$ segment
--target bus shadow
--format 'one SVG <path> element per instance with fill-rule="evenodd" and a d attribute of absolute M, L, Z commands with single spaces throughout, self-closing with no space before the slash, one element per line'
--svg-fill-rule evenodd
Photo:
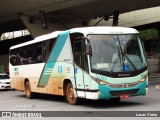
<path fill-rule="evenodd" d="M 124 107 L 133 106 L 137 106 L 144 105 L 144 103 L 132 102 L 126 101 L 122 101 L 114 102 L 107 100 L 84 100 L 83 105 L 84 106 L 94 108 L 117 108 Z"/>
<path fill-rule="evenodd" d="M 107 100 L 95 100 L 81 99 L 80 105 L 79 103 L 77 106 L 81 106 L 93 108 L 116 108 L 123 107 L 134 106 L 138 106 L 143 105 L 146 103 L 142 103 L 127 101 L 122 101 L 114 102 Z M 56 102 L 69 104 L 66 101 L 64 96 L 51 95 L 45 94 L 38 94 L 32 99 L 36 99 L 42 101 L 40 100 L 45 101 L 51 101 Z M 27 99 L 25 95 L 18 95 L 18 97 L 22 97 Z"/>
<path fill-rule="evenodd" d="M 53 101 L 58 102 L 65 102 L 65 97 L 63 96 L 53 95 L 45 94 L 41 94 L 39 93 L 37 94 L 30 100 L 34 99 L 46 101 L 52 101 L 55 102 Z M 27 99 L 29 98 L 26 98 L 26 95 L 18 95 L 18 97 L 22 97 Z"/>
<path fill-rule="evenodd" d="M 38 99 L 50 101 L 61 102 L 65 102 L 65 97 L 63 96 L 53 95 L 43 94 L 39 94 L 35 97 Z"/>
<path fill-rule="evenodd" d="M 12 91 L 14 90 L 11 89 L 0 89 L 0 92 Z"/>

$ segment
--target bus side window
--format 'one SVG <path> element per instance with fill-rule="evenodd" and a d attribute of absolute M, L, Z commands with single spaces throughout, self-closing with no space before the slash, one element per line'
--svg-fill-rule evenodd
<path fill-rule="evenodd" d="M 37 59 L 36 57 L 36 62 L 39 63 L 43 62 L 42 58 L 44 58 L 42 56 L 41 58 L 40 60 L 40 55 L 41 57 L 42 55 L 42 49 L 43 51 L 42 42 L 39 43 L 36 43 L 35 50 L 36 48 L 35 52 L 36 50 L 35 56 L 36 54 Z"/>
<path fill-rule="evenodd" d="M 24 48 L 25 47 L 22 47 L 17 49 L 17 55 L 16 53 L 17 57 L 17 64 L 20 65 L 24 65 L 25 64 L 27 60 L 24 55 L 24 50 L 23 52 Z"/>
<path fill-rule="evenodd" d="M 53 47 L 54 42 L 55 44 L 55 39 L 53 40 L 49 40 L 49 53 L 50 53 Z"/>
<path fill-rule="evenodd" d="M 12 51 L 11 49 L 10 56 L 10 63 L 14 66 L 15 65 L 19 65 L 17 64 L 21 62 L 20 61 L 18 57 L 17 56 L 17 49 L 13 49 Z M 20 62 L 18 62 L 18 61 L 19 61 Z"/>
<path fill-rule="evenodd" d="M 41 63 L 42 61 L 42 55 L 38 55 L 37 60 L 38 63 Z"/>
<path fill-rule="evenodd" d="M 57 38 L 51 38 L 53 39 L 46 40 L 43 45 L 43 60 L 44 58 L 43 62 L 47 61 L 51 51 L 52 51 L 54 43 L 55 43 L 56 39 Z M 42 55 L 39 55 L 38 58 L 41 59 L 42 59 Z"/>

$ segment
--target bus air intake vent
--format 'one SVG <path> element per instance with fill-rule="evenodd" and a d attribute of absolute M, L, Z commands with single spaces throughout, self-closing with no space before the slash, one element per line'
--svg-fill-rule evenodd
<path fill-rule="evenodd" d="M 122 84 L 110 84 L 109 86 L 113 88 L 126 88 L 133 87 L 139 84 L 139 82 L 135 82 L 135 83 Z"/>
<path fill-rule="evenodd" d="M 133 89 L 135 90 L 131 90 L 119 91 L 110 91 L 111 96 L 117 96 L 129 94 L 136 94 L 138 91 L 138 89 Z"/>

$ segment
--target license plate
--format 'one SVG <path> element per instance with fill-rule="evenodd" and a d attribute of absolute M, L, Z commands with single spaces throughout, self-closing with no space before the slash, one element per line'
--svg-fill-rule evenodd
<path fill-rule="evenodd" d="M 120 95 L 120 99 L 125 99 L 129 97 L 129 95 Z"/>

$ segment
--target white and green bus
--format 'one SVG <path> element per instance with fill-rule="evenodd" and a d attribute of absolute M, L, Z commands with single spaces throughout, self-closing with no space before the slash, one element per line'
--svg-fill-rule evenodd
<path fill-rule="evenodd" d="M 148 88 L 148 73 L 144 49 L 141 40 L 140 40 L 138 31 L 132 28 L 116 27 L 86 27 L 84 28 L 76 28 L 65 31 L 59 31 L 48 34 L 35 38 L 34 40 L 17 45 L 10 48 L 10 63 L 9 63 L 11 83 L 11 87 L 18 90 L 22 91 L 26 91 L 26 97 L 30 98 L 34 97 L 35 93 L 51 94 L 65 96 L 69 104 L 77 104 L 81 98 L 91 99 L 95 100 L 102 99 L 110 100 L 108 99 L 117 100 L 129 97 L 136 96 L 146 95 Z"/>

